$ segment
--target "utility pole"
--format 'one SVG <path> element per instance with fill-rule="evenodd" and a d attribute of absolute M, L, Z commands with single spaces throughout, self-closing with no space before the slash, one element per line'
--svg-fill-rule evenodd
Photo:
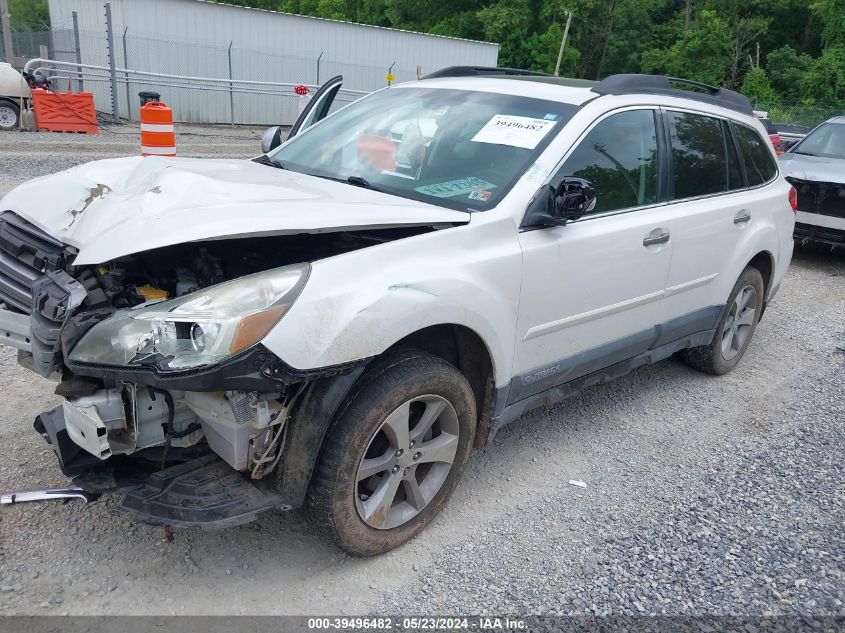
<path fill-rule="evenodd" d="M 554 73 L 555 76 L 559 76 L 559 72 L 562 59 L 571 23 L 572 17 L 572 12 L 567 10 L 567 21 L 565 27 L 557 60 Z"/>
<path fill-rule="evenodd" d="M 7 63 L 14 65 L 15 63 L 11 30 L 11 17 L 8 6 L 8 0 L 0 0 L 0 21 L 2 21 L 2 32 L 4 44 L 4 50 Z"/>

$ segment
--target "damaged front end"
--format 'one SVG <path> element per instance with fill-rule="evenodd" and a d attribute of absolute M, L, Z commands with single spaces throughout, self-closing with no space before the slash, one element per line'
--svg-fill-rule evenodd
<path fill-rule="evenodd" d="M 11 211 L 0 214 L 0 326 L 5 344 L 17 347 L 20 365 L 58 381 L 56 393 L 64 398 L 62 405 L 37 417 L 35 427 L 56 452 L 62 471 L 88 493 L 124 492 L 122 507 L 154 523 L 177 525 L 230 525 L 249 520 L 263 510 L 294 505 L 302 495 L 302 477 L 286 464 L 288 481 L 299 481 L 295 490 L 280 485 L 282 468 L 277 469 L 287 442 L 291 413 L 325 376 L 355 373 L 355 367 L 340 367 L 318 372 L 295 371 L 260 343 L 295 299 L 308 277 L 308 260 L 345 252 L 418 232 L 425 229 L 386 229 L 318 235 L 283 236 L 179 245 L 124 257 L 101 265 L 74 267 L 75 249 L 62 244 Z M 323 435 L 300 430 L 310 451 Z M 330 410 L 314 415 L 331 416 Z"/>
<path fill-rule="evenodd" d="M 253 484 L 274 469 L 282 453 L 285 422 L 307 383 L 257 343 L 283 314 L 307 277 L 308 264 L 283 267 L 226 282 L 221 259 L 200 248 L 164 253 L 170 265 L 152 266 L 146 256 L 136 256 L 101 266 L 73 267 L 75 252 L 11 212 L 0 215 L 0 299 L 7 309 L 2 310 L 5 342 L 17 346 L 19 363 L 41 375 L 60 380 L 55 392 L 65 398 L 61 406 L 37 416 L 34 427 L 53 446 L 63 471 L 85 490 L 94 493 L 121 491 L 128 494 L 123 504 L 150 520 L 176 524 L 234 522 L 252 517 L 257 510 L 284 505 L 268 486 L 257 488 Z M 243 260 L 233 275 L 241 274 L 250 264 Z M 166 483 L 150 490 L 152 476 Z M 194 508 L 189 515 L 178 509 L 187 503 Z M 212 285 L 208 292 L 197 292 L 204 285 Z M 182 492 L 174 497 L 174 482 Z"/>
<path fill-rule="evenodd" d="M 247 161 L 143 158 L 129 158 L 93 162 L 20 185 L 0 201 L 0 343 L 17 348 L 19 364 L 58 382 L 56 393 L 64 398 L 62 406 L 40 415 L 34 425 L 56 451 L 62 470 L 87 492 L 125 492 L 124 507 L 152 521 L 181 525 L 229 524 L 249 519 L 263 508 L 301 505 L 319 448 L 334 413 L 368 360 L 362 358 L 347 365 L 295 370 L 262 343 L 303 289 L 315 261 L 468 222 L 468 214 Z"/>

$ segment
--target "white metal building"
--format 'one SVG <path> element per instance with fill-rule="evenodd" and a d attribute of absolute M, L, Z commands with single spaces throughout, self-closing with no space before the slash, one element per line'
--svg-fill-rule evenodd
<path fill-rule="evenodd" d="M 344 75 L 344 88 L 371 91 L 384 86 L 390 66 L 396 82 L 407 81 L 449 65 L 497 65 L 499 44 L 460 39 L 226 5 L 200 0 L 111 0 L 116 66 L 165 74 L 225 78 L 231 76 L 239 79 L 316 85 L 337 74 Z M 239 123 L 290 123 L 296 115 L 297 97 L 275 98 L 236 94 L 233 108 L 228 93 L 162 88 L 162 97 L 174 110 L 177 120 L 228 123 L 233 119 Z M 82 63 L 108 65 L 104 0 L 48 0 L 57 59 L 75 61 L 72 14 L 77 11 Z M 122 86 L 118 100 L 121 114 L 137 116 L 137 91 L 156 87 L 153 81 L 146 85 L 130 85 L 132 111 L 127 113 L 125 91 Z M 99 110 L 111 111 L 110 86 L 92 82 L 84 87 L 94 91 Z"/>

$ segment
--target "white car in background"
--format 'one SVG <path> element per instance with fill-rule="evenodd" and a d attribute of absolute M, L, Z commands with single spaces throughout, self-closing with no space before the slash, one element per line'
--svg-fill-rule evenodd
<path fill-rule="evenodd" d="M 451 68 L 420 81 L 388 87 L 325 117 L 343 80 L 334 78 L 315 95 L 283 144 L 279 127 L 264 135 L 264 155 L 252 161 L 138 157 L 93 162 L 19 186 L 0 202 L 0 337 L 19 350 L 20 365 L 57 380 L 62 406 L 39 415 L 34 426 L 54 448 L 63 470 L 83 491 L 123 493 L 121 508 L 155 524 L 225 526 L 247 521 L 266 508 L 304 506 L 317 529 L 351 554 L 369 555 L 388 551 L 418 534 L 446 504 L 474 448 L 488 445 L 498 429 L 530 410 L 679 352 L 693 367 L 714 374 L 727 373 L 743 358 L 765 308 L 777 292 L 792 257 L 795 191 L 781 176 L 767 135 L 744 97 L 731 91 L 654 76 L 619 75 L 595 84 L 497 69 Z"/>
<path fill-rule="evenodd" d="M 795 236 L 800 239 L 840 246 L 845 245 L 845 116 L 832 118 L 815 128 L 780 157 L 780 165 L 785 177 L 797 190 L 797 212 Z"/>

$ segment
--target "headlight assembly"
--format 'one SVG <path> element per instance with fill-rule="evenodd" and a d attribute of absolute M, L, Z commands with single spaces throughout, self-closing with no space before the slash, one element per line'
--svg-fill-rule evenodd
<path fill-rule="evenodd" d="M 162 369 L 179 370 L 217 363 L 254 345 L 263 339 L 287 311 L 304 285 L 310 270 L 308 263 L 270 270 L 243 277 L 173 299 L 123 311 L 93 327 L 72 350 L 69 356 L 70 361 L 106 365 L 156 365 Z"/>

